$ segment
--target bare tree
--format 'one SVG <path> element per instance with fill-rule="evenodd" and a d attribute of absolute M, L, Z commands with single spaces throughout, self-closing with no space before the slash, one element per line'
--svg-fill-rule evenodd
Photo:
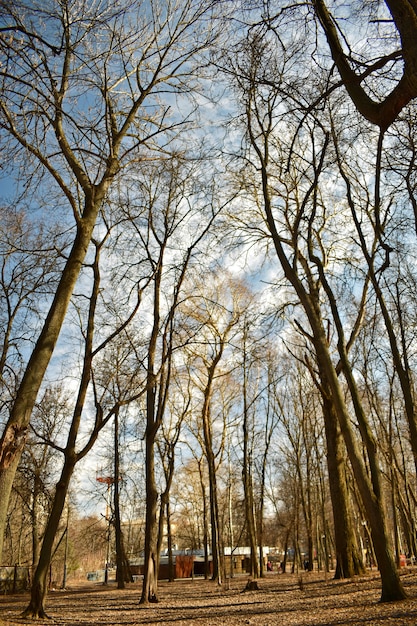
<path fill-rule="evenodd" d="M 404 320 L 407 316 L 404 305 L 397 291 L 394 306 L 390 306 L 391 297 L 390 290 L 398 288 L 398 274 L 392 282 L 389 269 L 394 251 L 393 242 L 397 247 L 396 255 L 400 257 L 404 255 L 400 248 L 405 245 L 398 243 L 396 234 L 391 241 L 384 233 L 397 231 L 395 219 L 391 214 L 391 206 L 395 201 L 395 190 L 391 195 L 385 191 L 386 200 L 382 198 L 382 179 L 384 172 L 382 161 L 383 149 L 382 145 L 383 133 L 380 134 L 377 147 L 377 156 L 375 166 L 375 184 L 373 202 L 369 201 L 367 195 L 361 193 L 361 185 L 351 167 L 353 159 L 350 152 L 350 165 L 348 166 L 340 149 L 338 136 L 333 132 L 338 167 L 346 186 L 346 195 L 362 252 L 368 267 L 368 271 L 375 296 L 378 302 L 390 348 L 390 355 L 399 381 L 409 428 L 411 446 L 414 456 L 415 470 L 417 475 L 417 413 L 414 396 L 414 383 L 410 367 L 410 352 L 405 336 Z M 399 332 L 396 331 L 394 318 L 398 320 Z M 362 219 L 366 216 L 366 222 Z M 369 237 L 371 231 L 373 236 Z"/>
<path fill-rule="evenodd" d="M 192 369 L 196 385 L 202 395 L 201 420 L 201 443 L 208 469 L 210 504 L 211 545 L 213 564 L 212 579 L 222 585 L 223 571 L 223 561 L 217 479 L 217 470 L 219 461 L 224 451 L 227 428 L 225 411 L 220 409 L 222 427 L 220 441 L 216 443 L 214 434 L 216 385 L 218 386 L 218 379 L 223 379 L 234 367 L 232 362 L 229 366 L 223 363 L 227 357 L 229 341 L 240 332 L 239 324 L 248 302 L 248 294 L 243 283 L 234 280 L 227 273 L 217 278 L 212 275 L 210 284 L 206 275 L 204 284 L 200 283 L 198 293 L 194 285 L 193 293 L 184 304 L 189 318 L 194 320 L 197 326 L 194 340 L 187 349 L 190 360 L 194 363 Z"/>
<path fill-rule="evenodd" d="M 245 513 L 248 536 L 251 554 L 251 574 L 255 579 L 259 577 L 259 564 L 257 544 L 258 535 L 256 525 L 254 490 L 254 482 L 253 478 L 254 468 L 254 408 L 249 396 L 249 371 L 250 367 L 249 363 L 248 344 L 248 323 L 245 315 L 242 336 L 242 371 L 243 379 L 242 383 L 243 405 L 243 417 L 242 421 L 243 437 L 243 446 L 242 475 L 244 491 Z"/>
<path fill-rule="evenodd" d="M 172 490 L 172 496 L 176 503 L 175 510 L 176 536 L 180 547 L 190 549 L 194 552 L 201 551 L 206 552 L 209 539 L 207 516 L 208 507 L 207 498 L 207 473 L 202 451 L 198 447 L 194 439 L 188 436 L 186 442 L 190 447 L 191 459 L 184 460 L 183 464 L 178 467 Z M 208 555 L 205 554 L 204 568 L 202 572 L 207 580 L 209 574 L 208 567 Z"/>
<path fill-rule="evenodd" d="M 246 532 L 251 552 L 251 576 L 255 579 L 263 575 L 264 569 L 263 538 L 263 521 L 266 472 L 268 461 L 268 454 L 272 436 L 277 424 L 277 416 L 273 406 L 273 389 L 277 374 L 273 375 L 271 369 L 273 351 L 268 345 L 271 338 L 263 336 L 262 319 L 258 298 L 253 294 L 244 314 L 239 345 L 234 349 L 241 352 L 241 362 L 238 372 L 241 379 L 242 409 L 242 435 L 241 439 L 242 451 L 242 473 L 246 526 Z"/>
<path fill-rule="evenodd" d="M 258 477 L 259 490 L 258 505 L 258 527 L 257 531 L 260 563 L 260 576 L 264 576 L 264 563 L 263 552 L 265 536 L 264 532 L 267 489 L 267 474 L 270 464 L 270 455 L 273 439 L 280 421 L 279 403 L 276 399 L 276 391 L 279 382 L 280 372 L 277 363 L 279 357 L 270 345 L 265 345 L 265 341 L 269 343 L 270 338 L 264 338 L 259 350 L 258 358 L 263 369 L 263 378 L 264 384 L 261 395 L 259 412 L 264 415 L 264 419 L 261 423 L 257 437 L 257 444 L 258 453 L 255 459 L 255 467 Z"/>
<path fill-rule="evenodd" d="M 164 486 L 160 498 L 160 508 L 158 524 L 158 539 L 157 544 L 158 566 L 159 571 L 159 563 L 165 531 L 165 521 L 166 525 L 167 544 L 169 564 L 169 580 L 173 582 L 174 578 L 173 543 L 172 536 L 171 501 L 171 490 L 174 478 L 176 449 L 182 430 L 183 423 L 190 410 L 191 397 L 189 380 L 181 384 L 181 372 L 175 371 L 175 390 L 171 390 L 169 405 L 169 419 L 166 424 L 162 423 L 161 436 L 157 443 L 160 458 L 164 476 Z"/>
<path fill-rule="evenodd" d="M 145 368 L 146 376 L 146 401 L 145 405 L 146 423 L 145 437 L 146 453 L 146 501 L 145 558 L 143 586 L 140 603 L 157 602 L 158 558 L 158 492 L 155 469 L 155 456 L 157 437 L 165 416 L 174 365 L 174 355 L 186 338 L 181 334 L 177 321 L 186 278 L 200 252 L 207 244 L 206 240 L 214 219 L 222 208 L 216 205 L 217 199 L 206 192 L 200 197 L 200 189 L 196 182 L 196 170 L 183 156 L 176 154 L 169 158 L 148 166 L 148 176 L 138 184 L 140 202 L 145 208 L 145 213 L 138 212 L 134 201 L 131 206 L 131 224 L 145 252 L 144 256 L 152 271 L 152 281 L 148 305 L 153 314 L 147 341 Z"/>
<path fill-rule="evenodd" d="M 329 261 L 321 233 L 326 223 L 326 206 L 319 192 L 319 181 L 324 171 L 326 153 L 330 136 L 324 131 L 320 122 L 313 121 L 309 133 L 309 157 L 299 162 L 294 161 L 293 179 L 287 177 L 285 153 L 281 151 L 282 143 L 277 137 L 280 115 L 276 108 L 280 102 L 280 89 L 265 87 L 265 77 L 276 68 L 276 59 L 270 66 L 268 45 L 255 35 L 250 38 L 245 57 L 234 73 L 244 99 L 248 143 L 253 153 L 247 155 L 246 160 L 259 168 L 263 199 L 263 211 L 274 247 L 286 279 L 293 287 L 308 320 L 309 331 L 298 321 L 298 326 L 314 347 L 318 367 L 322 381 L 330 391 L 358 486 L 370 524 L 382 582 L 382 600 L 403 599 L 405 595 L 394 561 L 382 495 L 382 479 L 379 467 L 376 443 L 358 394 L 346 347 L 347 343 L 339 311 L 326 269 Z M 370 476 L 364 464 L 360 444 L 352 428 L 350 415 L 336 367 L 332 359 L 321 297 L 322 287 L 325 294 L 337 334 L 337 345 L 343 373 L 346 379 L 370 468 Z M 301 154 L 306 155 L 306 146 L 300 146 Z"/>
<path fill-rule="evenodd" d="M 98 214 L 115 180 L 130 162 L 143 159 L 151 148 L 160 148 L 168 134 L 184 120 L 180 113 L 169 115 L 173 104 L 164 104 L 162 93 L 189 93 L 190 87 L 186 80 L 191 71 L 192 60 L 211 43 L 213 33 L 204 19 L 213 3 L 171 2 L 167 11 L 155 0 L 149 9 L 140 2 L 90 4 L 86 1 L 77 4 L 53 2 L 41 7 L 19 2 L 2 6 L 2 26 L 0 34 L 2 98 L 0 109 L 3 145 L 26 170 L 38 175 L 40 185 L 45 184 L 53 204 L 65 202 L 70 212 L 62 218 L 72 230 L 72 243 L 42 328 L 24 371 L 0 444 L 0 547 L 3 540 L 7 506 L 16 469 L 25 442 L 31 412 L 59 335 L 77 279 L 90 243 Z"/>
<path fill-rule="evenodd" d="M 64 460 L 59 478 L 56 484 L 54 497 L 47 523 L 37 566 L 31 588 L 31 600 L 23 615 L 34 617 L 41 617 L 46 615 L 45 610 L 47 587 L 47 577 L 52 554 L 53 546 L 61 517 L 65 504 L 71 479 L 76 465 L 92 448 L 100 432 L 119 409 L 121 404 L 131 402 L 137 395 L 126 398 L 126 393 L 130 393 L 131 389 L 123 390 L 125 396 L 116 398 L 113 404 L 105 412 L 97 393 L 97 387 L 93 384 L 95 411 L 95 420 L 84 442 L 80 445 L 78 439 L 82 417 L 89 391 L 94 359 L 108 344 L 110 340 L 118 336 L 124 329 L 138 308 L 138 303 L 127 320 L 117 328 L 113 334 L 93 348 L 96 310 L 99 297 L 101 280 L 100 269 L 100 254 L 109 234 L 108 230 L 101 242 L 95 242 L 96 252 L 92 265 L 93 273 L 93 279 L 89 301 L 84 343 L 84 352 L 81 375 L 76 399 L 65 445 L 54 444 L 55 449 L 63 454 Z M 51 441 L 47 442 L 52 445 Z"/>

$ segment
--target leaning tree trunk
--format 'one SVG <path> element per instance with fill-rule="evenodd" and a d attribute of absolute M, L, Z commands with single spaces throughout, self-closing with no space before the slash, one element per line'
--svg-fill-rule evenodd
<path fill-rule="evenodd" d="M 384 507 L 380 473 L 376 453 L 376 445 L 371 443 L 372 438 L 370 432 L 362 432 L 363 437 L 368 438 L 367 447 L 369 462 L 371 470 L 371 479 L 368 477 L 351 423 L 351 419 L 345 403 L 344 395 L 340 386 L 339 381 L 328 351 L 324 328 L 314 329 L 316 337 L 316 348 L 319 365 L 325 371 L 341 430 L 348 452 L 355 478 L 371 528 L 372 538 L 382 582 L 381 601 L 391 601 L 404 599 L 406 595 L 400 579 L 393 555 L 390 534 L 388 528 Z M 360 401 L 351 386 L 352 397 L 356 409 L 360 410 Z M 345 375 L 349 376 L 350 372 L 345 371 Z"/>
<path fill-rule="evenodd" d="M 97 271 L 99 255 L 99 251 L 97 248 L 94 266 L 94 280 L 89 309 L 84 359 L 81 379 L 72 419 L 64 452 L 64 462 L 59 480 L 56 486 L 54 499 L 44 536 L 38 565 L 35 573 L 31 590 L 31 600 L 23 615 L 30 617 L 45 617 L 45 604 L 47 589 L 47 577 L 52 556 L 52 550 L 74 469 L 78 461 L 89 451 L 96 440 L 100 430 L 97 420 L 95 427 L 82 451 L 77 452 L 77 438 L 91 374 L 92 352 L 94 329 L 94 318 L 97 300 L 99 292 L 100 278 Z"/>
<path fill-rule="evenodd" d="M 31 415 L 37 395 L 56 345 L 66 314 L 73 291 L 89 246 L 99 209 L 106 191 L 110 183 L 110 179 L 96 188 L 95 193 L 86 198 L 83 216 L 78 222 L 76 236 L 57 287 L 53 301 L 25 371 L 7 424 L 0 441 L 0 563 L 1 563 L 6 519 L 9 500 L 15 475 L 26 440 Z"/>
<path fill-rule="evenodd" d="M 345 399 L 335 367 L 330 356 L 328 340 L 321 316 L 318 294 L 308 292 L 287 257 L 275 224 L 268 184 L 268 173 L 261 154 L 262 162 L 262 174 L 266 216 L 277 254 L 286 277 L 295 289 L 309 321 L 319 369 L 325 376 L 346 446 L 354 475 L 364 504 L 372 531 L 372 537 L 380 573 L 382 586 L 381 601 L 391 601 L 404 599 L 406 595 L 397 570 L 393 556 L 390 534 L 388 530 L 381 489 L 381 479 L 375 448 L 371 443 L 372 437 L 363 414 L 359 396 L 355 391 L 355 384 L 346 359 L 343 364 L 343 370 L 348 382 L 357 418 L 361 421 L 362 435 L 366 440 L 368 456 L 373 480 L 369 479 L 358 445 L 356 434 L 352 431 L 351 417 L 346 405 Z M 339 343 L 340 357 L 343 358 L 343 346 Z"/>

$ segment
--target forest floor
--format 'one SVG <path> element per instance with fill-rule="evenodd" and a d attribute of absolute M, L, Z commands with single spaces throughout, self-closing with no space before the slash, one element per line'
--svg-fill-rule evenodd
<path fill-rule="evenodd" d="M 39 620 L 35 624 L 57 624 L 67 626 L 133 626 L 157 624 L 163 626 L 288 626 L 364 626 L 375 625 L 388 626 L 417 625 L 417 568 L 404 568 L 401 572 L 401 578 L 409 598 L 400 602 L 380 603 L 380 579 L 376 570 L 351 580 L 336 581 L 322 573 L 312 572 L 300 574 L 280 574 L 272 572 L 258 582 L 259 590 L 243 592 L 249 577 L 241 576 L 232 579 L 222 589 L 211 581 L 182 579 L 172 583 L 163 580 L 159 584 L 159 603 L 147 607 L 139 606 L 141 583 L 129 584 L 125 590 L 118 590 L 113 582 L 106 586 L 99 583 L 74 583 L 69 589 L 49 592 L 47 610 L 52 620 Z M 19 626 L 23 624 L 34 623 L 19 617 L 28 603 L 28 593 L 0 596 L 0 626 Z"/>

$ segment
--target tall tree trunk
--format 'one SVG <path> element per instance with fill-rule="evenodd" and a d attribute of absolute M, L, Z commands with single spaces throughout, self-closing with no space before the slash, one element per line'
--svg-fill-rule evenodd
<path fill-rule="evenodd" d="M 117 407 L 114 414 L 115 423 L 114 421 L 114 489 L 113 493 L 114 513 L 115 544 L 116 550 L 116 576 L 118 589 L 125 589 L 125 582 L 131 582 L 131 575 L 128 561 L 124 547 L 120 508 L 120 463 L 119 440 L 119 410 Z"/>
<path fill-rule="evenodd" d="M 255 578 L 255 579 L 259 577 L 259 565 L 257 541 L 257 536 L 255 518 L 253 494 L 253 489 L 251 484 L 251 476 L 246 476 L 244 479 L 245 505 L 245 513 L 249 543 L 251 563 L 251 577 Z"/>
<path fill-rule="evenodd" d="M 155 446 L 157 434 L 162 420 L 163 406 L 157 406 L 157 377 L 155 373 L 155 366 L 157 343 L 160 327 L 160 295 L 162 276 L 164 246 L 161 246 L 154 279 L 153 292 L 154 297 L 153 306 L 153 323 L 148 352 L 146 404 L 145 461 L 145 478 L 146 500 L 145 529 L 144 575 L 140 604 L 145 605 L 151 602 L 159 602 L 157 593 L 158 587 L 159 564 L 158 543 L 158 495 L 155 474 Z M 161 387 L 162 375 L 159 375 L 159 382 Z"/>
<path fill-rule="evenodd" d="M 203 539 L 204 561 L 204 576 L 206 580 L 209 578 L 209 564 L 208 543 L 209 539 L 208 524 L 208 510 L 207 501 L 206 486 L 205 486 L 201 461 L 198 461 L 199 476 L 200 480 L 202 498 L 203 508 Z"/>
<path fill-rule="evenodd" d="M 215 456 L 213 451 L 209 401 L 210 395 L 210 388 L 206 390 L 203 411 L 203 424 L 205 448 L 209 479 L 209 495 L 210 511 L 211 533 L 212 571 L 212 580 L 216 580 L 220 586 L 222 583 L 222 558 L 220 546 L 219 512 L 218 505 L 217 480 L 215 462 Z"/>
<path fill-rule="evenodd" d="M 167 538 L 168 560 L 168 574 L 170 582 L 174 582 L 175 578 L 175 568 L 173 554 L 172 528 L 171 519 L 171 510 L 169 497 L 166 506 L 166 512 L 167 534 Z"/>
<path fill-rule="evenodd" d="M 265 496 L 266 476 L 269 447 L 269 443 L 268 443 L 263 452 L 261 474 L 261 479 L 259 499 L 258 524 L 257 525 L 257 541 L 259 552 L 259 575 L 261 578 L 265 575 L 264 556 L 264 518 Z"/>
<path fill-rule="evenodd" d="M 244 433 L 243 440 L 243 468 L 242 473 L 243 479 L 245 506 L 245 515 L 247 532 L 250 550 L 251 566 L 251 576 L 255 579 L 259 577 L 259 567 L 257 543 L 257 537 L 255 517 L 253 491 L 252 476 L 251 468 L 252 464 L 248 450 L 249 446 L 248 439 L 247 416 L 247 411 L 244 411 L 243 428 Z"/>
<path fill-rule="evenodd" d="M 157 521 L 158 495 L 155 477 L 155 439 L 157 430 L 154 423 L 154 406 L 155 390 L 153 386 L 148 393 L 153 395 L 147 410 L 148 412 L 148 420 L 146 432 L 146 452 L 145 456 L 146 496 L 145 533 L 144 574 L 142 592 L 140 600 L 140 604 L 147 604 L 151 602 L 158 602 L 158 568 L 159 558 L 157 552 L 158 526 Z"/>
<path fill-rule="evenodd" d="M 222 558 L 220 540 L 219 515 L 217 487 L 217 479 L 213 454 L 209 454 L 208 462 L 209 474 L 209 493 L 210 511 L 211 533 L 212 572 L 212 580 L 217 582 L 220 586 L 222 583 L 222 574 L 223 570 L 222 565 Z"/>
<path fill-rule="evenodd" d="M 288 556 L 289 540 L 292 529 L 292 526 L 288 526 L 285 533 L 284 548 L 284 556 L 283 560 L 281 564 L 281 569 L 282 573 L 286 573 L 286 568 Z"/>
<path fill-rule="evenodd" d="M 307 457 L 307 464 L 306 468 L 307 480 L 303 479 L 300 462 L 297 459 L 296 467 L 299 483 L 300 504 L 304 520 L 307 543 L 308 559 L 303 563 L 303 567 L 309 571 L 313 570 L 314 563 L 313 561 L 314 557 L 313 544 L 313 526 L 311 504 L 311 486 L 309 478 L 309 460 Z"/>
<path fill-rule="evenodd" d="M 172 565 L 172 544 L 170 510 L 170 493 L 174 475 L 175 463 L 175 446 L 178 440 L 180 429 L 178 429 L 173 441 L 166 441 L 166 455 L 163 459 L 163 452 L 160 447 L 160 456 L 163 465 L 165 480 L 165 488 L 160 497 L 157 548 L 158 560 L 158 569 L 159 567 L 159 561 L 163 543 L 165 521 L 167 525 L 168 550 L 170 562 L 169 566 L 170 574 L 170 580 L 173 580 Z"/>
<path fill-rule="evenodd" d="M 365 569 L 357 542 L 351 514 L 351 507 L 349 501 L 349 494 L 346 479 L 345 457 L 346 453 L 336 415 L 332 406 L 331 397 L 323 393 L 323 407 L 327 448 L 327 459 L 329 482 L 334 524 L 336 555 L 335 579 L 350 578 L 356 575 L 363 574 Z"/>
<path fill-rule="evenodd" d="M 259 577 L 259 567 L 257 543 L 257 538 L 253 491 L 253 480 L 252 475 L 253 465 L 252 456 L 250 452 L 251 446 L 249 428 L 249 417 L 247 391 L 247 366 L 246 361 L 247 357 L 246 350 L 246 322 L 245 327 L 243 341 L 243 443 L 243 464 L 242 473 L 244 490 L 245 506 L 245 514 L 247 531 L 250 549 L 251 566 L 251 576 L 255 579 Z"/>
<path fill-rule="evenodd" d="M 215 455 L 213 447 L 212 430 L 210 407 L 211 396 L 214 377 L 217 366 L 221 359 L 224 346 L 223 341 L 218 351 L 208 369 L 208 374 L 206 386 L 204 390 L 204 396 L 202 412 L 202 419 L 205 454 L 208 468 L 209 486 L 209 493 L 210 515 L 211 529 L 212 573 L 212 580 L 217 580 L 218 584 L 222 585 L 223 560 L 221 552 L 220 539 L 219 509 L 218 504 L 217 481 L 215 461 Z"/>
<path fill-rule="evenodd" d="M 62 470 L 59 482 L 57 483 L 52 508 L 48 520 L 43 540 L 38 564 L 33 579 L 31 590 L 31 596 L 29 604 L 23 613 L 23 617 L 36 618 L 44 619 L 48 617 L 45 610 L 46 599 L 48 587 L 48 577 L 55 539 L 65 504 L 68 489 L 75 465 L 75 458 L 66 461 Z"/>

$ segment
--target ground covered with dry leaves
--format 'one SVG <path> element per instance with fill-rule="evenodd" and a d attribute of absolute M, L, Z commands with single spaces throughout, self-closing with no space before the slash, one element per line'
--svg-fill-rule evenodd
<path fill-rule="evenodd" d="M 374 571 L 352 580 L 336 581 L 322 573 L 284 574 L 270 573 L 258 583 L 259 590 L 244 591 L 248 581 L 247 577 L 235 577 L 223 589 L 211 582 L 198 579 L 192 580 L 179 580 L 173 583 L 162 581 L 159 587 L 159 603 L 146 607 L 139 607 L 140 583 L 130 585 L 124 590 L 118 590 L 112 582 L 108 585 L 86 583 L 78 584 L 64 591 L 54 591 L 49 594 L 47 608 L 52 621 L 38 621 L 37 624 L 58 624 L 68 626 L 133 626 L 158 624 L 162 626 L 215 626 L 219 625 L 236 626 L 248 625 L 257 626 L 311 626 L 360 626 L 377 625 L 386 626 L 417 625 L 417 567 L 401 570 L 401 577 L 409 598 L 405 601 L 394 603 L 380 603 L 380 581 L 378 573 Z M 27 593 L 0 597 L 0 626 L 14 626 L 30 623 L 19 616 L 28 603 Z"/>

